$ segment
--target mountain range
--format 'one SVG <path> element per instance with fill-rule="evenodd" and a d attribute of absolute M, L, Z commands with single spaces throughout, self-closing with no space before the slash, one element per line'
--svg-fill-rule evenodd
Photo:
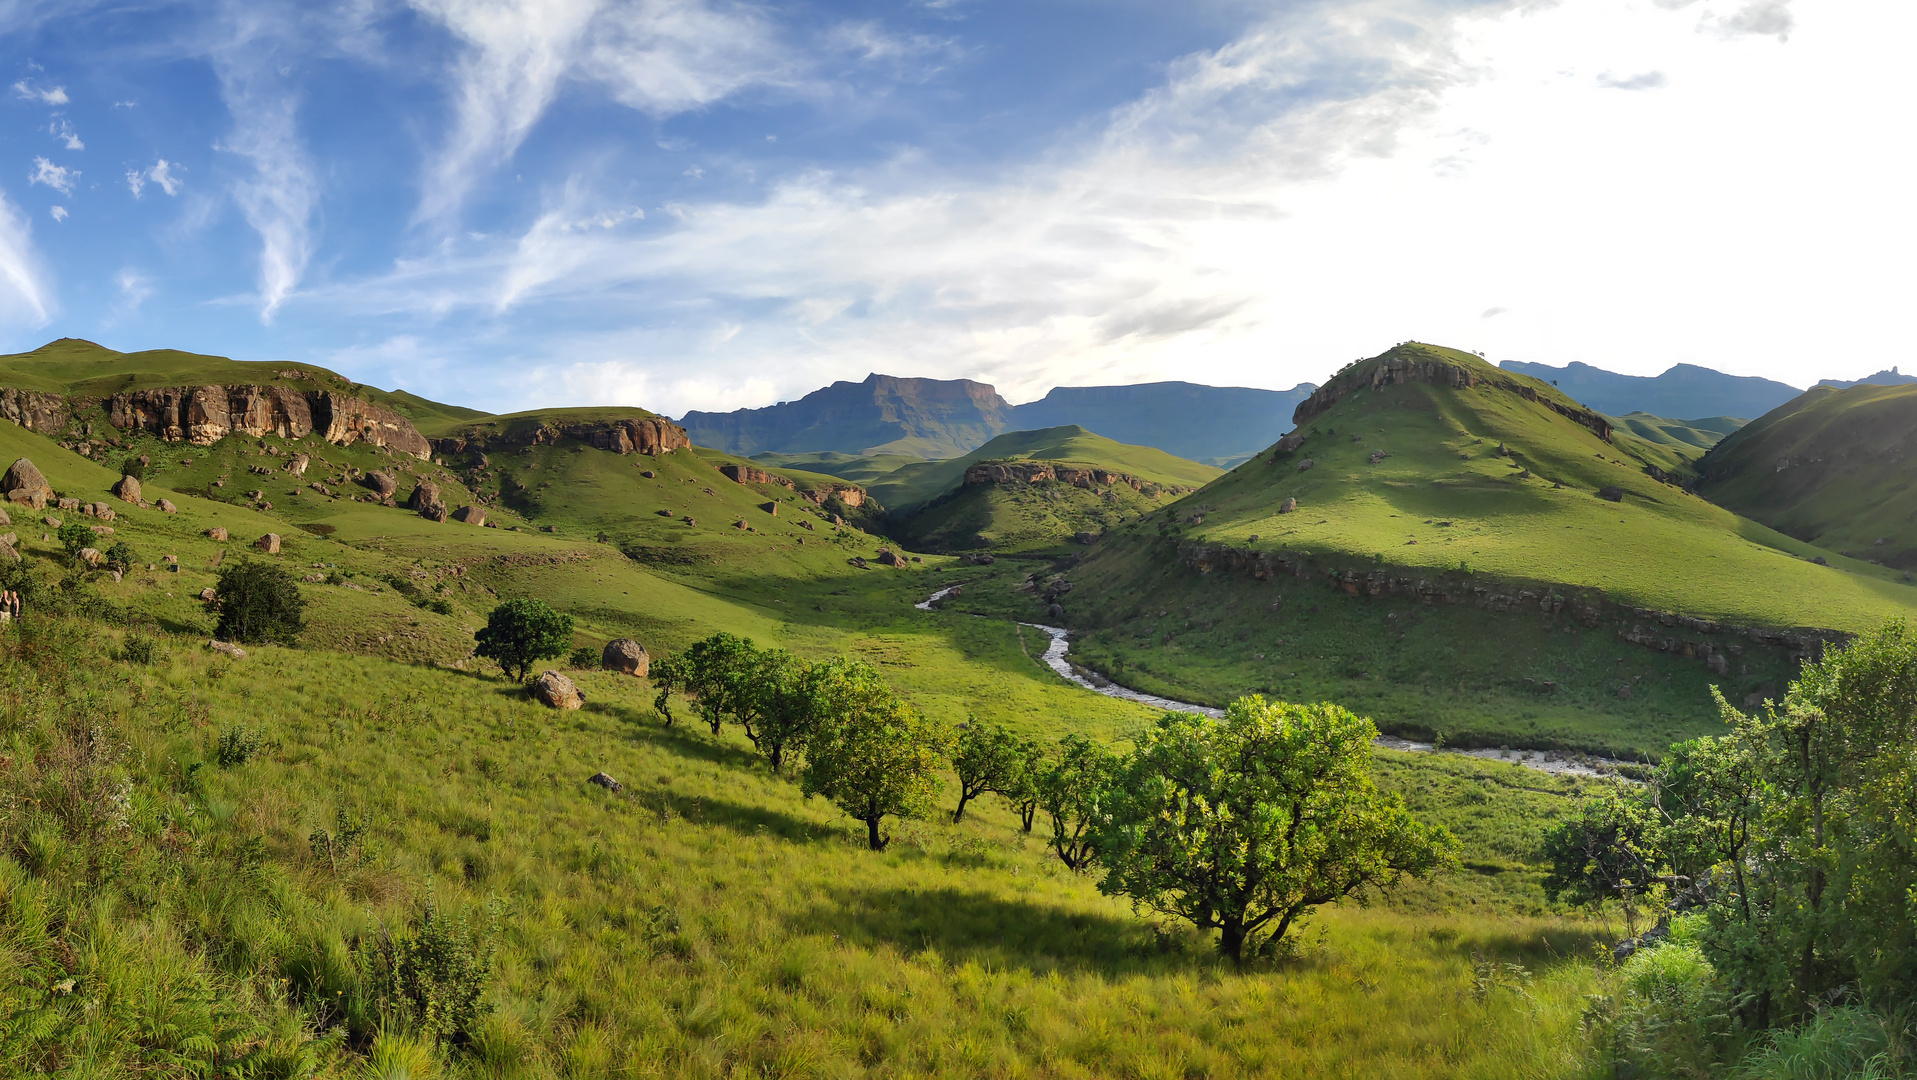
<path fill-rule="evenodd" d="M 679 420 L 695 444 L 746 456 L 840 454 L 857 458 L 896 457 L 936 460 L 964 456 L 1003 432 L 1077 425 L 1123 443 L 1152 446 L 1179 457 L 1225 467 L 1256 454 L 1288 429 L 1292 409 L 1316 388 L 1307 382 L 1286 391 L 1167 382 L 1122 386 L 1058 387 L 1041 400 L 1013 407 L 989 385 L 968 380 L 941 380 L 872 374 L 859 383 L 839 381 L 792 402 L 722 413 L 691 411 Z"/>
<path fill-rule="evenodd" d="M 1588 407 L 1615 417 L 1637 411 L 1670 418 L 1720 417 L 1757 418 L 1798 396 L 1802 391 L 1783 383 L 1758 377 L 1736 376 L 1694 365 L 1679 363 L 1656 377 L 1624 375 L 1575 361 L 1562 367 L 1518 361 L 1505 361 L 1499 365 L 1502 369 L 1530 376 L 1549 384 Z"/>

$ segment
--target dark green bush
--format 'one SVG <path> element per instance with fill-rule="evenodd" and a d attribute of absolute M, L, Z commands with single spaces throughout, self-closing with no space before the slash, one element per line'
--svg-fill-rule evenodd
<path fill-rule="evenodd" d="M 105 552 L 105 566 L 109 569 L 118 571 L 123 574 L 130 572 L 137 563 L 141 561 L 137 552 L 124 540 L 113 543 Z"/>
<path fill-rule="evenodd" d="M 243 727 L 223 729 L 218 739 L 215 756 L 216 763 L 223 769 L 243 765 L 259 753 L 264 739 L 259 731 Z"/>
<path fill-rule="evenodd" d="M 568 666 L 577 669 L 594 669 L 599 666 L 601 658 L 600 651 L 588 647 L 582 646 L 573 649 L 568 659 Z"/>
<path fill-rule="evenodd" d="M 78 558 L 80 551 L 92 545 L 96 538 L 90 527 L 78 521 L 68 521 L 60 526 L 56 533 L 56 538 L 69 558 Z"/>
<path fill-rule="evenodd" d="M 496 949 L 499 916 L 497 904 L 490 907 L 486 924 L 474 927 L 463 910 L 457 915 L 444 914 L 428 901 L 403 934 L 395 935 L 384 928 L 363 955 L 367 986 L 381 1013 L 398 1020 L 416 1035 L 452 1045 L 467 1043 L 491 1007 L 483 1000 Z"/>
<path fill-rule="evenodd" d="M 221 570 L 216 588 L 218 617 L 215 636 L 223 640 L 248 643 L 273 643 L 292 644 L 304 629 L 303 616 L 305 601 L 291 572 L 280 564 L 243 560 L 239 564 Z"/>
<path fill-rule="evenodd" d="M 123 476 L 133 476 L 136 480 L 145 481 L 148 467 L 138 456 L 129 456 L 121 464 L 120 468 Z"/>
<path fill-rule="evenodd" d="M 150 665 L 163 658 L 165 653 L 157 640 L 144 634 L 134 633 L 127 636 L 119 651 L 119 658 L 126 662 L 142 665 Z"/>

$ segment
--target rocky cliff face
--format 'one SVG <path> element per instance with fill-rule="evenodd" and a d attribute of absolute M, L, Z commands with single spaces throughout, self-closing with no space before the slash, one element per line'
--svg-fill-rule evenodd
<path fill-rule="evenodd" d="M 495 449 L 555 444 L 563 440 L 573 440 L 618 454 L 642 453 L 654 456 L 692 446 L 685 429 L 662 418 L 650 417 L 594 422 L 530 424 L 501 433 L 494 433 L 476 430 L 436 441 L 435 446 L 442 453 L 484 452 Z"/>
<path fill-rule="evenodd" d="M 33 431 L 49 435 L 56 434 L 65 428 L 70 418 L 70 413 L 65 399 L 59 395 L 10 388 L 0 389 L 0 417 Z"/>
<path fill-rule="evenodd" d="M 1544 406 L 1588 428 L 1600 438 L 1609 442 L 1613 426 L 1600 414 L 1541 395 L 1535 386 L 1524 380 L 1504 375 L 1495 368 L 1489 377 L 1463 365 L 1395 350 L 1379 358 L 1347 367 L 1296 407 L 1293 424 L 1301 426 L 1332 408 L 1344 395 L 1359 390 L 1376 390 L 1385 386 L 1419 382 L 1461 390 L 1485 386 L 1509 392 Z"/>
<path fill-rule="evenodd" d="M 122 430 L 142 430 L 168 440 L 207 446 L 230 434 L 299 438 L 313 433 L 339 446 L 362 441 L 422 458 L 430 457 L 431 445 L 402 414 L 366 401 L 328 391 L 301 391 L 279 386 L 211 385 L 161 388 L 116 394 L 104 403 L 111 425 Z"/>
<path fill-rule="evenodd" d="M 975 464 L 967 468 L 963 482 L 965 486 L 996 484 L 1016 485 L 1055 481 L 1088 490 L 1100 487 L 1126 486 L 1152 497 L 1161 493 L 1180 494 L 1192 489 L 1171 485 L 1160 485 L 1117 472 L 1090 467 L 1039 461 L 1017 461 Z"/>
<path fill-rule="evenodd" d="M 823 506 L 834 498 L 849 508 L 863 507 L 868 495 L 862 488 L 849 484 L 820 484 L 798 493 L 816 505 Z M 790 479 L 750 466 L 738 464 L 727 464 L 719 467 L 721 474 L 741 484 L 775 484 L 793 490 L 798 488 Z"/>

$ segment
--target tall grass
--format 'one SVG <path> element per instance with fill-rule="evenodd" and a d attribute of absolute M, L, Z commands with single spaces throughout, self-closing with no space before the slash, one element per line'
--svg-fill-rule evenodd
<path fill-rule="evenodd" d="M 1059 866 L 998 802 L 980 804 L 964 821 L 905 822 L 891 851 L 874 856 L 857 825 L 754 762 L 743 740 L 660 728 L 636 679 L 587 673 L 588 710 L 555 714 L 497 679 L 365 658 L 264 648 L 236 664 L 173 640 L 153 665 L 106 662 L 117 645 L 90 624 L 52 620 L 15 624 L 0 645 L 0 1072 L 118 1075 L 541 1076 L 1384 1076 L 1570 1077 L 1583 1068 L 1582 996 L 1594 988 L 1590 924 L 1525 914 L 1492 891 L 1423 894 L 1397 906 L 1330 909 L 1286 951 L 1234 969 L 1190 930 L 1145 920 Z M 476 927 L 498 912 L 482 1009 L 451 1035 L 375 977 L 387 935 L 425 941 L 427 903 Z M 224 730 L 258 732 L 260 750 L 226 769 L 210 767 Z M 344 823 L 366 830 L 344 854 L 312 840 Z M 616 795 L 584 782 L 602 768 L 627 785 Z"/>

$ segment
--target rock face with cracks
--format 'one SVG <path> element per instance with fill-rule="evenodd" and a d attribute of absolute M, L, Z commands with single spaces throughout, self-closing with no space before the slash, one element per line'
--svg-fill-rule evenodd
<path fill-rule="evenodd" d="M 270 435 L 292 440 L 314 434 L 337 446 L 365 442 L 423 459 L 430 458 L 432 447 L 407 418 L 388 408 L 358 398 L 323 390 L 301 391 L 286 387 L 245 385 L 152 388 L 113 395 L 106 403 L 109 420 L 118 429 L 146 431 L 166 440 L 209 445 L 232 433 L 258 438 Z"/>
<path fill-rule="evenodd" d="M 647 676 L 649 669 L 649 657 L 646 649 L 637 641 L 628 637 L 609 642 L 602 652 L 602 667 L 606 670 L 642 678 Z"/>
<path fill-rule="evenodd" d="M 529 692 L 534 699 L 554 709 L 569 710 L 580 708 L 584 701 L 584 696 L 572 680 L 556 671 L 546 670 L 530 685 Z"/>
<path fill-rule="evenodd" d="M 54 496 L 49 483 L 37 467 L 28 458 L 20 458 L 15 461 L 0 481 L 0 488 L 9 503 L 29 506 L 35 509 L 43 509 Z"/>

